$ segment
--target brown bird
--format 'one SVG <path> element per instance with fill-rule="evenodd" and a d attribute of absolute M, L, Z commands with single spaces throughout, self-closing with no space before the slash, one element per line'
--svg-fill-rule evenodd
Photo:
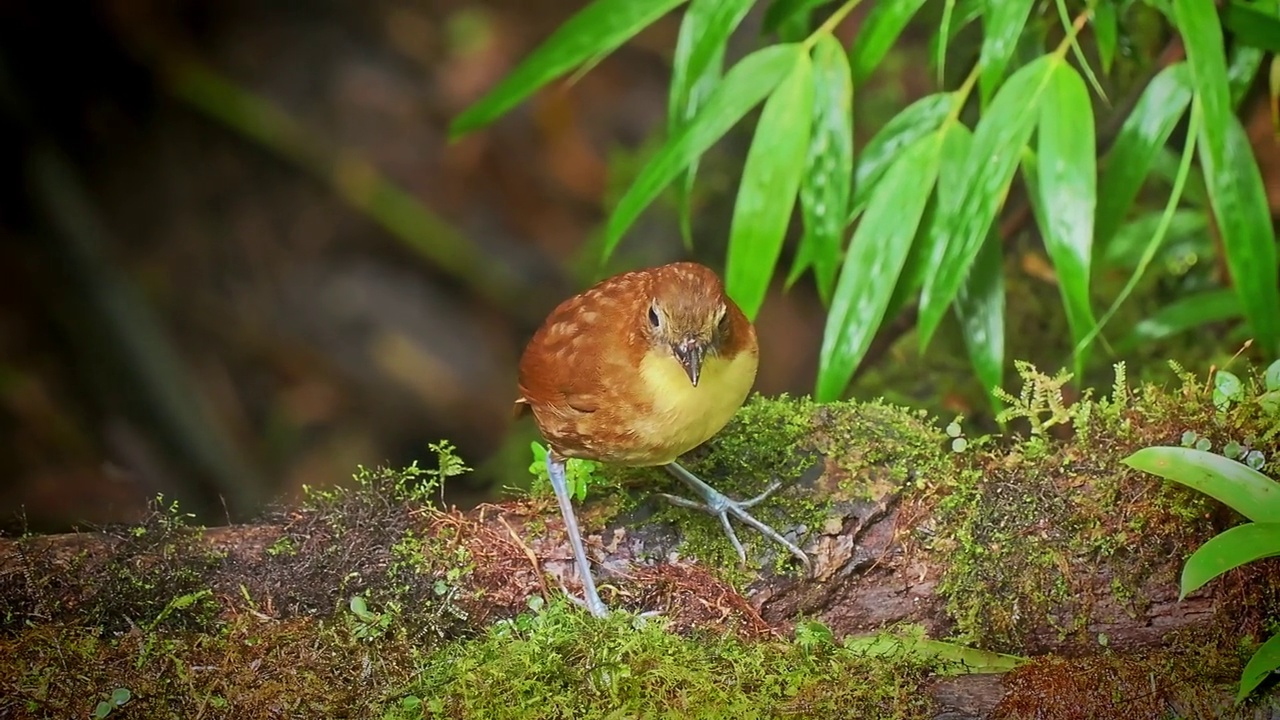
<path fill-rule="evenodd" d="M 517 414 L 530 409 L 541 433 L 551 447 L 546 462 L 583 584 L 587 608 L 598 617 L 608 612 L 596 591 L 565 482 L 564 465 L 566 458 L 582 458 L 629 466 L 663 466 L 700 496 L 701 502 L 663 494 L 672 503 L 717 516 L 742 561 L 746 554 L 729 521 L 730 514 L 786 548 L 808 568 L 810 562 L 802 550 L 746 511 L 778 488 L 777 482 L 756 498 L 740 501 L 728 498 L 678 464 L 676 458 L 708 440 L 726 424 L 743 403 L 755 380 L 759 348 L 753 326 L 727 294 L 714 271 L 695 262 L 680 262 L 613 276 L 560 304 L 531 339 L 520 361 Z"/>

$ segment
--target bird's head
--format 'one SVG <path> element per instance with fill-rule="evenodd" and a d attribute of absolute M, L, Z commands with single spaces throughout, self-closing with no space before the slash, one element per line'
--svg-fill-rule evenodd
<path fill-rule="evenodd" d="M 703 266 L 690 263 L 678 263 L 660 268 L 663 272 L 654 280 L 650 301 L 644 309 L 643 320 L 652 351 L 670 354 L 681 366 L 694 386 L 698 385 L 704 362 L 709 357 L 719 356 L 729 347 L 738 323 L 747 324 L 746 318 L 725 294 L 722 283 L 714 272 Z"/>

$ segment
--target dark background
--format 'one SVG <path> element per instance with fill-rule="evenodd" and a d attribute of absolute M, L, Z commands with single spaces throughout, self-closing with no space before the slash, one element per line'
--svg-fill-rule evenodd
<path fill-rule="evenodd" d="M 450 485 L 448 500 L 467 506 L 527 481 L 533 426 L 511 421 L 516 362 L 524 342 L 557 301 L 610 272 L 692 256 L 719 268 L 749 123 L 720 144 L 704 164 L 697 193 L 696 248 L 684 251 L 669 201 L 647 214 L 605 267 L 593 243 L 610 206 L 661 134 L 679 15 L 667 17 L 573 84 L 543 91 L 493 126 L 450 144 L 446 125 L 583 3 L 376 0 L 372 2 L 27 2 L 0 2 L 0 518 L 8 530 L 48 530 L 136 518 L 159 492 L 211 522 L 245 518 L 269 498 L 295 498 L 301 488 L 347 482 L 357 465 L 435 464 L 428 443 L 448 438 L 477 472 Z M 941 413 L 979 415 L 985 410 L 959 345 L 946 329 L 922 359 L 901 322 L 885 330 L 852 394 L 883 395 Z M 825 312 L 806 279 L 785 292 L 777 286 L 758 319 L 762 348 L 758 391 L 804 393 L 812 387 Z M 1042 253 L 1032 240 L 1010 258 L 1010 354 L 1057 367 L 1066 361 L 1064 320 Z M 858 95 L 858 139 L 931 87 L 923 52 L 926 34 L 909 30 L 871 86 Z M 758 10 L 735 38 L 734 57 L 754 47 Z M 847 41 L 860 18 L 857 13 L 840 31 Z"/>

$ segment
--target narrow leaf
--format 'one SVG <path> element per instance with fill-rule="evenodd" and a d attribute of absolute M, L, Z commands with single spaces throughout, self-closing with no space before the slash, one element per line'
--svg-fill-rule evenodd
<path fill-rule="evenodd" d="M 1211 538 L 1198 548 L 1187 560 L 1182 571 L 1180 587 L 1180 600 L 1223 573 L 1259 559 L 1280 556 L 1280 523 L 1247 523 L 1232 527 Z"/>
<path fill-rule="evenodd" d="M 1232 34 L 1236 42 L 1273 53 L 1280 52 L 1280 20 L 1275 11 L 1274 3 L 1270 3 L 1269 11 L 1260 10 L 1257 3 L 1249 3 L 1234 0 L 1225 4 L 1221 22 Z"/>
<path fill-rule="evenodd" d="M 881 323 L 938 172 L 941 144 L 937 135 L 918 139 L 888 170 L 871 194 L 865 214 L 851 240 L 827 318 L 821 352 L 816 397 L 821 401 L 835 400 L 843 393 Z"/>
<path fill-rule="evenodd" d="M 819 7 L 833 2 L 833 0 L 776 0 L 766 9 L 762 23 L 762 32 L 767 33 L 776 32 L 788 21 L 801 14 L 806 14 Z"/>
<path fill-rule="evenodd" d="M 1229 506 L 1253 522 L 1280 523 L 1280 484 L 1248 466 L 1220 455 L 1190 448 L 1157 446 L 1141 449 L 1121 461 L 1129 466 L 1187 486 L 1206 494 Z"/>
<path fill-rule="evenodd" d="M 1098 247 L 1105 247 L 1122 223 L 1151 169 L 1155 159 L 1185 111 L 1191 99 L 1190 70 L 1184 62 L 1167 67 L 1153 78 L 1124 122 L 1105 160 L 1105 167 L 1099 180 L 1096 237 Z"/>
<path fill-rule="evenodd" d="M 868 14 L 861 24 L 850 50 L 849 56 L 855 85 L 861 85 L 880 63 L 906 26 L 924 4 L 924 0 L 879 0 Z"/>
<path fill-rule="evenodd" d="M 1078 73 L 1064 62 L 1054 70 L 1042 101 L 1038 140 L 1038 193 L 1042 234 L 1051 258 L 1076 348 L 1074 368 L 1077 378 L 1082 377 L 1088 348 L 1080 343 L 1091 331 L 1095 323 L 1089 293 L 1096 198 L 1096 151 L 1093 114 L 1087 88 Z"/>
<path fill-rule="evenodd" d="M 1195 139 L 1202 121 L 1202 113 L 1198 102 L 1193 102 L 1190 118 L 1181 159 L 1173 179 L 1173 185 L 1165 207 L 1132 273 L 1122 289 L 1088 335 L 1080 344 L 1088 344 L 1104 328 L 1133 290 L 1160 248 L 1175 217 L 1177 207 L 1183 196 L 1191 168 L 1191 163 L 1196 143 Z"/>
<path fill-rule="evenodd" d="M 840 42 L 828 33 L 819 38 L 814 47 L 814 107 L 806 170 L 799 189 L 804 223 L 804 231 L 792 274 L 793 278 L 808 265 L 813 265 L 819 291 L 823 301 L 829 303 L 836 276 L 844 232 L 847 226 L 851 186 L 853 179 L 853 86 L 847 57 Z"/>
<path fill-rule="evenodd" d="M 1251 329 L 1265 352 L 1280 353 L 1280 287 L 1276 282 L 1277 259 L 1275 238 L 1268 204 L 1259 169 L 1245 133 L 1234 113 L 1230 100 L 1222 32 L 1213 0 L 1174 0 L 1174 14 L 1185 44 L 1194 87 L 1204 115 L 1199 137 L 1199 156 L 1223 243 L 1227 264 Z"/>
<path fill-rule="evenodd" d="M 1092 21 L 1097 49 L 1104 73 L 1110 73 L 1116 52 L 1118 36 L 1118 23 L 1115 3 L 1103 2 L 1095 5 Z"/>
<path fill-rule="evenodd" d="M 554 33 L 515 68 L 491 91 L 456 117 L 450 127 L 450 137 L 455 138 L 467 132 L 486 125 L 507 112 L 541 87 L 572 69 L 595 58 L 604 56 L 682 3 L 685 0 L 597 0 L 563 23 Z"/>
<path fill-rule="evenodd" d="M 725 274 L 726 291 L 741 307 L 748 318 L 754 319 L 763 301 L 780 254 L 805 166 L 811 126 L 814 91 L 813 66 L 808 53 L 799 53 L 789 74 L 766 101 L 747 156 L 732 218 Z"/>
<path fill-rule="evenodd" d="M 905 149 L 924 137 L 935 132 L 950 113 L 957 98 L 953 93 L 936 93 L 922 98 L 908 106 L 887 122 L 869 141 L 858 156 L 854 174 L 854 193 L 852 201 L 851 219 L 856 218 L 865 206 L 871 193 L 881 176 L 900 156 Z"/>
<path fill-rule="evenodd" d="M 964 343 L 972 364 L 994 412 L 999 413 L 1002 404 L 994 390 L 1003 386 L 1003 374 L 1005 327 L 1005 292 L 1003 266 L 1003 255 L 1000 238 L 992 232 L 984 243 L 973 263 L 967 276 L 956 297 L 954 308 L 961 330 Z"/>
<path fill-rule="evenodd" d="M 926 205 L 920 225 L 898 282 L 886 311 L 886 317 L 892 317 L 919 292 L 927 276 L 933 272 L 941 258 L 944 247 L 938 244 L 943 235 L 935 230 L 941 208 L 957 201 L 956 195 L 962 192 L 963 185 L 953 182 L 941 182 L 934 187 L 932 196 Z M 958 122 L 953 122 L 941 128 L 941 143 L 938 176 L 942 178 L 951 178 L 960 176 L 972 146 L 973 135 L 968 127 Z"/>
<path fill-rule="evenodd" d="M 1237 44 L 1231 50 L 1227 71 L 1231 102 L 1232 107 L 1238 110 L 1242 102 L 1252 87 L 1255 79 L 1260 71 L 1263 59 L 1266 53 L 1261 49 L 1247 45 Z"/>
<path fill-rule="evenodd" d="M 1023 148 L 1026 144 L 1038 118 L 1037 110 L 1053 61 L 1052 56 L 1043 56 L 1015 72 L 997 94 L 977 125 L 970 154 L 960 175 L 947 180 L 964 186 L 956 201 L 942 208 L 934 230 L 943 236 L 932 241 L 944 248 L 941 261 L 934 272 L 926 277 L 922 293 L 919 326 L 922 349 L 927 344 L 964 280 L 1006 197 Z"/>
<path fill-rule="evenodd" d="M 1144 345 L 1212 323 L 1236 319 L 1242 315 L 1239 299 L 1232 290 L 1213 290 L 1183 297 L 1137 323 L 1126 337 L 1115 345 L 1116 352 L 1122 354 L 1130 352 Z"/>
<path fill-rule="evenodd" d="M 1251 658 L 1242 672 L 1240 684 L 1236 699 L 1238 704 L 1280 667 L 1280 632 L 1262 644 Z"/>
<path fill-rule="evenodd" d="M 981 70 L 979 81 L 980 94 L 984 105 L 990 100 L 1004 77 L 1005 71 L 1016 49 L 1019 40 L 1035 0 L 988 0 L 982 17 L 983 39 L 979 59 Z"/>
<path fill-rule="evenodd" d="M 751 7 L 753 0 L 691 0 L 682 20 L 675 50 L 668 106 L 668 136 L 678 133 L 697 112 L 721 78 L 725 51 L 728 39 Z M 682 182 L 677 185 L 680 226 L 686 247 L 692 246 L 691 210 L 690 199 L 698 162 L 696 157 L 689 165 Z"/>
<path fill-rule="evenodd" d="M 612 213 L 606 228 L 602 254 L 605 258 L 610 255 L 621 238 L 643 211 L 674 178 L 721 137 L 749 111 L 766 97 L 796 65 L 803 52 L 798 44 L 769 46 L 745 57 L 730 70 L 708 98 L 693 120 L 679 133 L 669 138 L 639 173 Z"/>

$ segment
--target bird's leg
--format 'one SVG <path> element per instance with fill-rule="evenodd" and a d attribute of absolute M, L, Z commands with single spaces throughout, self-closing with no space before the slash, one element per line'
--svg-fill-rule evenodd
<path fill-rule="evenodd" d="M 670 502 L 680 506 L 702 511 L 718 518 L 742 562 L 746 560 L 745 551 L 729 521 L 729 514 L 752 527 L 766 537 L 783 546 L 804 565 L 806 569 L 811 569 L 809 558 L 799 547 L 785 538 L 771 527 L 752 516 L 747 510 L 765 499 L 780 487 L 780 483 L 774 483 L 761 494 L 748 500 L 738 501 L 729 498 L 675 462 L 671 462 L 664 467 L 693 490 L 702 498 L 702 503 L 666 494 L 660 494 Z"/>
<path fill-rule="evenodd" d="M 574 556 L 582 582 L 586 606 L 593 616 L 605 618 L 608 614 L 607 608 L 599 596 L 591 573 L 578 524 L 572 507 L 565 476 L 565 464 L 563 459 L 555 457 L 553 452 L 548 452 L 546 462 L 551 482 L 558 501 Z"/>

